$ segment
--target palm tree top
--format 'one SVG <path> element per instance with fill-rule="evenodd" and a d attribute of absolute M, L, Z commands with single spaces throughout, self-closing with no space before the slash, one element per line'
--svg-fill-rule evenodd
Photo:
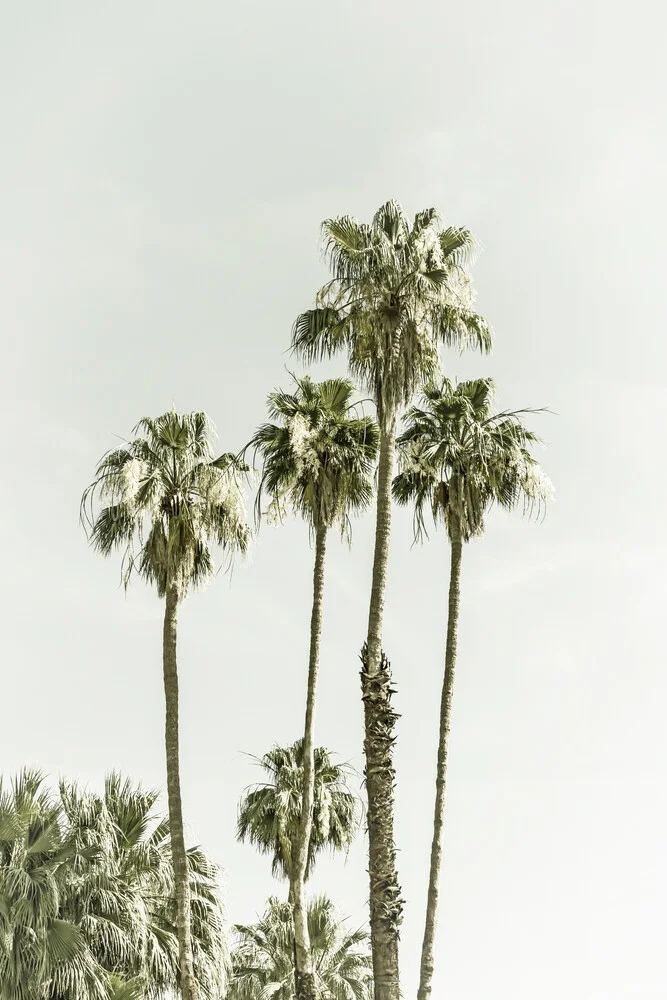
<path fill-rule="evenodd" d="M 161 597 L 170 585 L 176 586 L 181 597 L 213 573 L 212 544 L 220 545 L 230 555 L 236 551 L 245 552 L 249 542 L 241 480 L 248 467 L 230 452 L 215 458 L 211 444 L 214 427 L 208 416 L 202 412 L 181 414 L 171 410 L 156 418 L 143 417 L 133 430 L 134 438 L 121 447 L 109 451 L 97 466 L 95 481 L 83 493 L 81 513 L 93 546 L 105 556 L 117 548 L 124 548 L 123 577 L 126 586 L 133 570 L 155 585 Z"/>
<path fill-rule="evenodd" d="M 275 423 L 264 423 L 257 431 L 248 446 L 261 455 L 263 466 L 255 509 L 259 519 L 264 493 L 271 497 L 268 514 L 281 517 L 287 505 L 302 516 L 312 529 L 329 528 L 338 522 L 343 532 L 349 532 L 351 514 L 363 510 L 371 503 L 373 492 L 372 473 L 378 445 L 377 425 L 371 418 L 357 415 L 354 384 L 346 378 L 329 379 L 318 383 L 307 376 L 295 379 L 295 392 L 276 390 L 268 396 L 269 415 Z"/>
<path fill-rule="evenodd" d="M 545 410 L 526 409 L 492 412 L 496 384 L 492 378 L 483 378 L 455 383 L 446 378 L 425 388 L 420 406 L 413 406 L 405 416 L 405 430 L 398 438 L 400 470 L 393 483 L 393 496 L 399 504 L 415 503 L 415 537 L 421 538 L 427 535 L 423 512 L 429 507 L 435 524 L 443 521 L 450 536 L 466 541 L 484 531 L 484 514 L 494 503 L 511 510 L 523 500 L 525 512 L 537 510 L 553 495 L 553 485 L 529 450 L 542 439 L 523 425 L 521 416 Z"/>
<path fill-rule="evenodd" d="M 263 853 L 272 854 L 272 870 L 274 875 L 289 877 L 296 840 L 300 828 L 304 781 L 303 738 L 290 746 L 273 748 L 256 761 L 266 773 L 267 780 L 254 786 L 246 792 L 240 803 L 237 828 L 238 840 L 250 842 Z M 314 749 L 314 791 L 313 818 L 306 873 L 311 874 L 316 856 L 324 849 L 347 850 L 359 825 L 359 799 L 348 787 L 347 780 L 351 769 L 346 764 L 335 764 L 328 750 L 319 747 Z"/>
<path fill-rule="evenodd" d="M 265 912 L 256 924 L 235 926 L 239 944 L 233 954 L 233 975 L 229 993 L 230 1000 L 259 1000 L 270 995 L 278 1000 L 290 1000 L 294 995 L 294 934 L 291 905 L 270 896 Z M 372 993 L 372 962 L 368 946 L 368 935 L 364 930 L 348 931 L 330 899 L 320 895 L 309 902 L 307 913 L 308 929 L 318 993 L 325 1000 L 369 1000 Z"/>
<path fill-rule="evenodd" d="M 492 342 L 489 324 L 473 309 L 474 298 L 468 268 L 477 246 L 467 227 L 447 226 L 434 208 L 419 212 L 411 222 L 397 201 L 389 201 L 377 211 L 370 224 L 362 223 L 348 215 L 325 220 L 322 227 L 324 252 L 333 276 L 318 292 L 315 307 L 299 315 L 293 327 L 292 348 L 309 362 L 347 350 L 350 371 L 373 395 L 381 424 L 402 405 L 407 405 L 418 387 L 436 376 L 439 369 L 438 344 L 488 351 Z"/>

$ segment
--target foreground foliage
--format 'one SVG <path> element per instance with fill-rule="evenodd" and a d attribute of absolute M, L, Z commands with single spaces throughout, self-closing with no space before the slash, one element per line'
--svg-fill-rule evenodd
<path fill-rule="evenodd" d="M 61 782 L 57 794 L 47 788 L 40 773 L 25 770 L 9 787 L 0 785 L 0 999 L 12 1000 L 165 1000 L 178 989 L 180 980 L 174 884 L 167 819 L 155 814 L 157 796 L 111 774 L 101 795 L 82 791 L 74 782 Z M 217 869 L 198 848 L 187 851 L 192 913 L 194 967 L 204 998 L 218 1000 L 226 986 L 227 954 Z"/>

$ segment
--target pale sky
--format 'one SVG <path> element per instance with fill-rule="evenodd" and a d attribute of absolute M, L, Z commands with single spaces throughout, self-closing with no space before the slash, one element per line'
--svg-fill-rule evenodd
<path fill-rule="evenodd" d="M 263 418 L 266 392 L 287 381 L 289 329 L 326 275 L 317 249 L 323 217 L 348 212 L 366 220 L 385 199 L 396 197 L 410 214 L 435 204 L 452 223 L 470 225 L 486 249 L 474 271 L 480 305 L 496 329 L 494 354 L 445 358 L 451 376 L 495 375 L 501 406 L 549 406 L 559 414 L 534 419 L 548 443 L 541 455 L 558 495 L 542 525 L 494 515 L 484 540 L 465 550 L 460 651 L 452 736 L 436 996 L 465 1000 L 622 1000 L 667 996 L 664 956 L 667 799 L 666 677 L 662 617 L 666 594 L 664 571 L 665 263 L 664 13 L 657 3 L 532 2 L 305 2 L 25 2 L 6 5 L 0 47 L 0 288 L 4 435 L 1 771 L 10 775 L 27 762 L 98 785 L 114 767 L 149 785 L 163 786 L 160 602 L 142 584 L 119 590 L 119 559 L 103 561 L 89 549 L 78 521 L 78 501 L 100 455 L 147 413 L 205 408 L 218 425 L 221 451 L 240 449 Z M 180 635 L 184 796 L 190 834 L 224 867 L 228 919 L 251 921 L 274 890 L 268 860 L 234 841 L 237 798 L 256 775 L 246 756 L 300 735 L 313 557 L 303 525 L 262 529 L 249 559 L 183 607 Z M 402 950 L 405 997 L 415 995 L 431 832 L 437 712 L 443 660 L 448 556 L 443 536 L 412 550 L 410 515 L 396 515 L 385 639 L 399 690 L 397 841 L 406 908 Z M 358 657 L 368 612 L 373 519 L 355 524 L 353 550 L 332 544 L 328 566 L 318 740 L 362 768 Z M 365 845 L 361 837 L 349 857 L 321 864 L 314 880 L 356 924 L 366 919 Z"/>

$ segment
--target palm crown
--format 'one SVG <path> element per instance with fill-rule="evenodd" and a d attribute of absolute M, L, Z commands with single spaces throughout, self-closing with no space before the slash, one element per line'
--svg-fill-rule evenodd
<path fill-rule="evenodd" d="M 324 248 L 334 276 L 318 293 L 316 307 L 303 313 L 296 320 L 292 339 L 293 349 L 310 361 L 347 349 L 350 371 L 372 393 L 383 428 L 402 405 L 408 405 L 417 387 L 433 378 L 439 369 L 438 344 L 489 349 L 492 336 L 485 320 L 471 308 L 473 300 L 467 264 L 475 245 L 471 232 L 466 228 L 446 226 L 434 208 L 417 213 L 412 225 L 398 202 L 389 201 L 378 210 L 369 226 L 349 216 L 326 220 L 323 225 Z"/>
<path fill-rule="evenodd" d="M 426 533 L 424 511 L 430 508 L 434 523 L 444 523 L 450 537 L 467 541 L 484 531 L 484 515 L 493 503 L 510 510 L 523 499 L 529 506 L 538 505 L 552 495 L 552 484 L 530 452 L 529 446 L 541 440 L 521 423 L 521 414 L 536 411 L 522 410 L 490 413 L 496 386 L 490 377 L 453 384 L 447 379 L 424 390 L 422 407 L 413 407 L 406 416 L 406 429 L 398 439 L 400 472 L 394 479 L 392 491 L 397 502 L 403 505 L 412 502 L 415 507 L 415 533 L 418 538 Z"/>
<path fill-rule="evenodd" d="M 278 1000 L 292 1000 L 294 993 L 294 932 L 291 906 L 272 897 L 264 914 L 257 924 L 236 926 L 239 943 L 233 954 L 233 977 L 228 996 L 229 1000 L 258 1000 L 270 996 Z M 369 1000 L 372 995 L 372 963 L 367 944 L 368 934 L 361 930 L 350 932 L 346 931 L 330 900 L 325 897 L 318 897 L 310 902 L 307 915 L 309 935 L 318 995 L 325 1000 Z"/>
<path fill-rule="evenodd" d="M 275 747 L 258 761 L 269 777 L 269 781 L 259 784 L 246 793 L 240 805 L 238 821 L 238 837 L 257 846 L 261 852 L 272 854 L 272 872 L 290 878 L 297 837 L 301 820 L 304 778 L 303 743 L 301 739 L 287 748 Z M 323 748 L 314 748 L 314 793 L 312 826 L 307 858 L 306 877 L 311 873 L 316 856 L 323 849 L 340 850 L 348 848 L 358 825 L 358 798 L 347 786 L 346 766 L 334 764 L 328 751 Z"/>
<path fill-rule="evenodd" d="M 249 444 L 263 457 L 263 468 L 257 500 L 257 510 L 260 515 L 263 493 L 269 494 L 273 511 L 280 512 L 286 503 L 303 516 L 313 529 L 332 527 L 337 522 L 343 531 L 349 528 L 349 514 L 370 505 L 373 495 L 372 472 L 378 444 L 377 426 L 371 418 L 356 416 L 352 401 L 355 390 L 352 382 L 341 378 L 315 383 L 307 376 L 296 380 L 296 391 L 292 394 L 276 390 L 268 396 L 269 416 L 278 423 L 265 423 L 258 430 Z"/>
<path fill-rule="evenodd" d="M 221 545 L 229 552 L 246 550 L 250 539 L 239 478 L 247 467 L 230 453 L 214 458 L 211 446 L 212 423 L 204 412 L 181 414 L 171 411 L 155 419 L 143 418 L 132 433 L 140 435 L 123 447 L 110 451 L 99 464 L 95 481 L 84 493 L 82 511 L 92 529 L 92 544 L 106 556 L 116 547 L 125 546 L 124 577 L 126 584 L 133 569 L 156 586 L 159 596 L 164 596 L 169 586 L 175 586 L 181 597 L 213 573 L 212 543 Z M 94 519 L 93 502 L 98 495 L 106 504 Z"/>

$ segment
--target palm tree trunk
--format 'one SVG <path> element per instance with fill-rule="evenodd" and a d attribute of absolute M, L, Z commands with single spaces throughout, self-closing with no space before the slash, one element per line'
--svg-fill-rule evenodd
<path fill-rule="evenodd" d="M 392 709 L 391 700 L 393 692 L 390 664 L 382 652 L 380 669 L 371 675 L 368 670 L 368 649 L 365 643 L 361 653 L 363 668 L 361 674 L 365 729 L 364 751 L 366 762 L 364 772 L 368 801 L 368 812 L 371 946 L 374 978 L 374 995 L 377 1000 L 397 1000 L 399 995 L 398 939 L 403 907 L 396 869 L 396 852 L 393 835 L 395 770 L 393 764 L 394 729 L 398 716 Z"/>
<path fill-rule="evenodd" d="M 293 934 L 292 946 L 293 950 L 294 980 L 294 993 L 296 996 L 297 964 L 297 956 L 296 933 L 294 917 L 295 905 L 295 879 L 290 874 L 289 881 L 288 902 L 292 912 Z"/>
<path fill-rule="evenodd" d="M 460 599 L 460 580 L 462 553 L 462 543 L 459 536 L 451 540 L 451 561 L 444 679 L 441 699 L 439 736 L 436 779 L 436 793 L 426 914 L 421 956 L 418 1000 L 428 1000 L 431 994 L 434 966 L 434 952 L 443 848 L 443 834 L 448 751 L 456 660 Z"/>
<path fill-rule="evenodd" d="M 395 776 L 392 757 L 396 716 L 391 709 L 391 677 L 389 664 L 382 654 L 382 630 L 390 536 L 392 503 L 391 488 L 394 471 L 396 419 L 394 414 L 381 427 L 377 499 L 376 530 L 367 644 L 362 654 L 362 695 L 364 704 L 365 732 L 364 749 L 366 761 L 365 771 L 368 806 L 371 947 L 373 960 L 375 1000 L 400 1000 L 398 942 L 402 908 L 396 865 L 396 850 L 394 840 L 394 792 Z"/>
<path fill-rule="evenodd" d="M 298 836 L 294 866 L 293 911 L 295 934 L 295 987 L 297 1000 L 316 1000 L 315 978 L 312 965 L 305 898 L 305 884 L 309 846 L 311 837 L 314 796 L 314 732 L 317 682 L 319 664 L 327 530 L 324 526 L 316 529 L 315 546 L 315 561 L 313 579 L 313 599 L 311 616 L 309 661 L 303 745 L 303 789 L 302 812 Z"/>
<path fill-rule="evenodd" d="M 379 670 L 381 657 L 383 620 L 391 526 L 392 502 L 391 488 L 394 472 L 395 457 L 396 417 L 387 420 L 387 426 L 380 429 L 380 438 L 376 517 L 376 527 L 367 641 L 368 649 L 368 671 L 371 675 Z"/>
<path fill-rule="evenodd" d="M 194 974 L 192 950 L 189 875 L 184 837 L 179 762 L 179 704 L 177 658 L 177 617 L 179 598 L 177 587 L 168 586 L 166 597 L 163 637 L 163 673 L 166 711 L 165 722 L 165 741 L 170 835 L 177 913 L 177 927 L 180 968 L 180 986 L 182 1000 L 196 1000 L 197 990 Z"/>

